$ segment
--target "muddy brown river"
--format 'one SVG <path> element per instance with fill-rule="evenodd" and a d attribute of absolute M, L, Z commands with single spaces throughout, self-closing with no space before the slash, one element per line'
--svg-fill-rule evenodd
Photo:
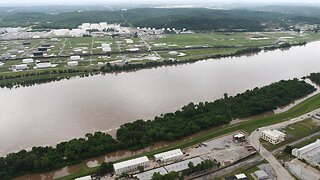
<path fill-rule="evenodd" d="M 295 47 L 285 51 L 279 50 L 268 52 L 262 52 L 256 55 L 201 61 L 195 63 L 141 70 L 134 72 L 100 75 L 84 78 L 79 78 L 15 89 L 0 89 L 0 154 L 2 155 L 22 149 L 43 145 L 54 145 L 59 142 L 78 137 L 82 137 L 88 132 L 107 131 L 113 134 L 121 124 L 139 119 L 149 119 L 160 114 L 177 110 L 190 102 L 211 101 L 221 97 L 226 93 L 233 95 L 255 87 L 263 86 L 279 80 L 305 76 L 312 72 L 320 72 L 320 42 L 314 42 L 302 47 Z"/>

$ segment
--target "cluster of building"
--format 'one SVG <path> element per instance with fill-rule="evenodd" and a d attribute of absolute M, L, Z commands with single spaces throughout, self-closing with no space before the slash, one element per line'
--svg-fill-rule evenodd
<path fill-rule="evenodd" d="M 124 173 L 131 172 L 138 170 L 139 167 L 143 167 L 145 168 L 149 167 L 149 159 L 145 156 L 143 157 L 142 157 L 126 161 L 114 164 L 114 170 L 117 175 L 120 175 Z M 157 154 L 154 155 L 154 160 L 161 165 L 168 163 L 170 163 L 180 161 L 183 159 L 184 155 L 180 149 L 177 149 L 173 150 Z M 170 171 L 171 170 L 173 166 L 174 168 L 176 163 L 174 163 L 174 164 L 167 167 Z M 160 167 L 159 172 L 164 172 Z M 157 171 L 158 172 L 157 170 L 153 169 L 153 171 Z M 179 167 L 181 166 L 180 164 Z M 146 172 L 149 173 L 151 172 Z"/>
<path fill-rule="evenodd" d="M 292 150 L 292 155 L 300 159 L 304 160 L 311 165 L 315 166 L 320 168 L 320 139 L 319 139 L 313 143 L 310 144 L 298 149 L 296 148 Z"/>

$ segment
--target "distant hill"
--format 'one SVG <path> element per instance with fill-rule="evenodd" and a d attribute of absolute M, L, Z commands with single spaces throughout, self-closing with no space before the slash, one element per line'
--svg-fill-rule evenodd
<path fill-rule="evenodd" d="M 27 26 L 34 25 L 35 28 L 74 28 L 83 23 L 88 22 L 92 23 L 106 21 L 110 23 L 120 23 L 124 25 L 130 25 L 138 27 L 167 28 L 173 28 L 180 29 L 185 28 L 193 30 L 207 31 L 214 30 L 223 30 L 232 31 L 241 29 L 248 31 L 260 31 L 267 27 L 284 27 L 291 23 L 299 22 L 312 23 L 320 23 L 319 18 L 278 12 L 256 11 L 243 9 L 225 10 L 218 10 L 202 8 L 137 8 L 135 9 L 129 9 L 125 11 L 121 10 L 113 11 L 85 11 L 65 12 L 54 14 L 38 12 L 21 12 L 5 14 L 0 14 L 0 26 Z"/>

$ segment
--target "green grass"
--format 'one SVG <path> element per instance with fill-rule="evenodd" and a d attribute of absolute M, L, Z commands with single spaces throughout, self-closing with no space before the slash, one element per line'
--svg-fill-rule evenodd
<path fill-rule="evenodd" d="M 319 131 L 320 130 L 320 126 L 317 125 L 314 121 L 310 119 L 306 119 L 306 120 L 292 124 L 284 128 L 283 130 L 287 135 L 286 140 L 278 144 L 274 145 L 271 144 L 263 140 L 261 140 L 263 146 L 268 150 L 272 150 L 287 144 L 303 138 L 310 135 L 315 133 Z"/>
<path fill-rule="evenodd" d="M 88 168 L 87 166 L 83 165 L 81 168 L 81 170 L 79 172 L 71 174 L 67 176 L 59 178 L 56 179 L 59 180 L 72 180 L 76 178 L 88 175 L 94 172 L 98 169 L 98 167 L 92 168 Z"/>
<path fill-rule="evenodd" d="M 273 115 L 244 122 L 239 124 L 223 126 L 223 127 L 214 128 L 207 133 L 199 136 L 192 139 L 182 140 L 179 142 L 169 146 L 152 151 L 132 156 L 128 158 L 120 159 L 122 160 L 116 161 L 118 162 L 139 157 L 144 156 L 153 157 L 151 156 L 157 153 L 174 149 L 179 148 L 185 148 L 202 142 L 214 138 L 239 130 L 243 130 L 249 133 L 260 127 L 266 126 L 288 120 L 295 117 L 305 114 L 320 107 L 320 94 L 311 97 L 289 110 L 285 112 L 278 114 Z M 87 175 L 94 172 L 96 169 L 90 169 L 87 174 L 82 172 L 78 172 L 82 175 Z"/>

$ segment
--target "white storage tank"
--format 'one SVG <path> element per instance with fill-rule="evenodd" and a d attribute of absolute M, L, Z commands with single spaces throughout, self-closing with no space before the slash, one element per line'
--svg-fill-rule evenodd
<path fill-rule="evenodd" d="M 33 63 L 35 61 L 31 58 L 27 58 L 29 59 L 22 59 L 22 63 L 28 64 L 29 63 Z"/>
<path fill-rule="evenodd" d="M 67 66 L 71 67 L 78 66 L 78 61 L 69 61 L 68 63 L 67 61 Z"/>

